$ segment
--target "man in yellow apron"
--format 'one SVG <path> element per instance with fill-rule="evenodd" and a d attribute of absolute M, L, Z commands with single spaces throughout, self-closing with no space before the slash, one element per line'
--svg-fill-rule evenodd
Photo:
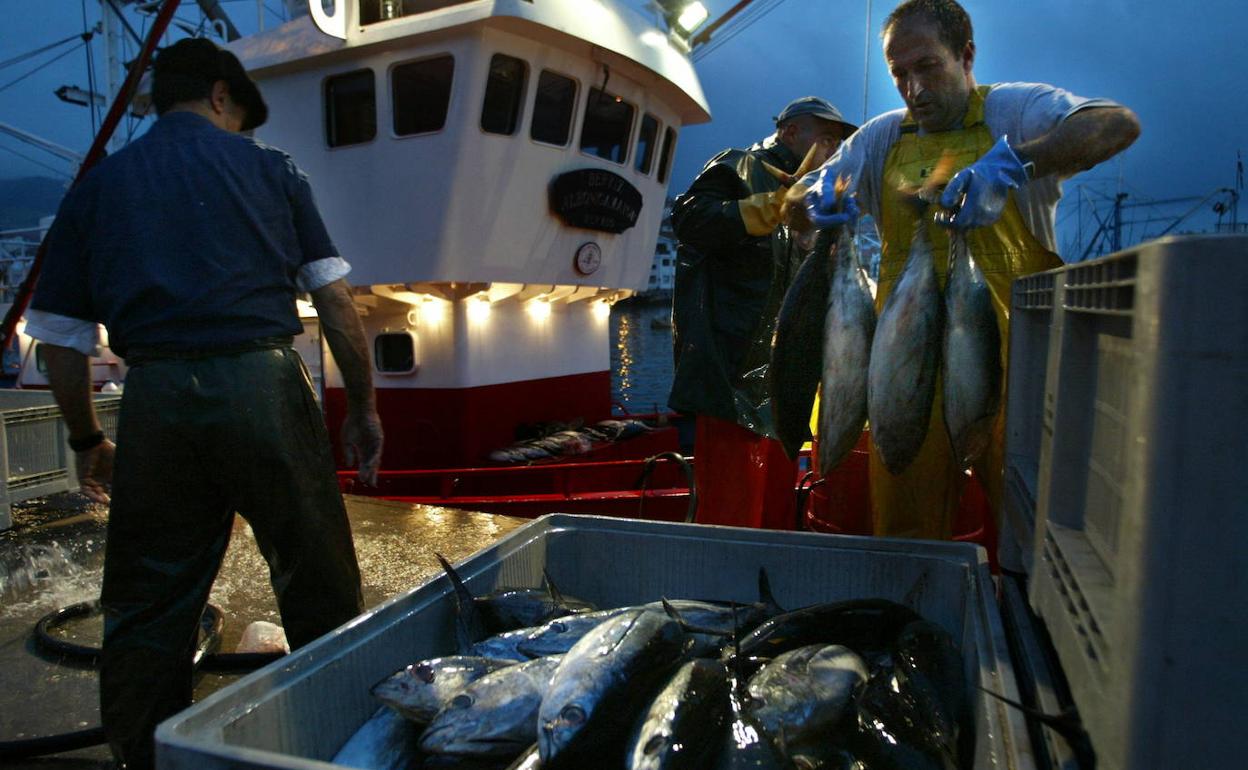
<path fill-rule="evenodd" d="M 1054 220 L 1061 179 L 1100 163 L 1128 147 L 1140 133 L 1132 111 L 1105 99 L 1087 99 L 1048 85 L 1018 82 L 977 87 L 972 68 L 976 52 L 970 18 L 956 0 L 907 0 L 892 12 L 883 25 L 884 56 L 906 109 L 886 113 L 864 124 L 822 168 L 804 178 L 786 197 L 785 218 L 796 230 L 820 225 L 823 217 L 834 212 L 836 177 L 849 176 L 860 206 L 873 216 L 880 232 L 882 250 L 876 308 L 878 313 L 903 269 L 919 214 L 907 195 L 947 169 L 957 171 L 943 191 L 940 205 L 956 211 L 948 225 L 966 232 L 968 243 L 989 284 L 1003 342 L 1000 359 L 1006 364 L 1010 284 L 1015 278 L 1062 264 L 1055 252 Z M 915 461 L 899 475 L 890 474 L 874 449 L 869 459 L 874 531 L 876 535 L 949 539 L 963 480 L 943 425 L 942 401 L 937 395 L 924 445 Z M 999 517 L 1002 486 L 1004 413 L 1002 409 L 989 449 L 974 467 Z M 934 224 L 930 210 L 927 217 L 937 271 L 943 286 L 949 237 L 946 228 Z"/>

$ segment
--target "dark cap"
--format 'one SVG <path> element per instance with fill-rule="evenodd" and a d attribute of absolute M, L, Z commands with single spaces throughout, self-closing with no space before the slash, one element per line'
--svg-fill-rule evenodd
<path fill-rule="evenodd" d="M 858 127 L 845 121 L 838 109 L 828 100 L 814 96 L 808 96 L 791 101 L 774 119 L 777 124 L 798 116 L 807 115 L 844 125 L 848 134 L 852 132 Z"/>
<path fill-rule="evenodd" d="M 178 102 L 208 98 L 215 81 L 226 81 L 231 97 L 245 109 L 246 115 L 242 130 L 247 131 L 262 125 L 267 119 L 268 109 L 258 88 L 248 75 L 236 56 L 204 38 L 186 38 L 162 49 L 156 58 L 153 67 L 152 100 L 158 114 L 162 114 Z"/>

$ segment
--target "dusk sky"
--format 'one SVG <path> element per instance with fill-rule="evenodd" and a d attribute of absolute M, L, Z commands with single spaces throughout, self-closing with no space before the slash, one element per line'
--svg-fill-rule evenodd
<path fill-rule="evenodd" d="M 1018 80 L 1054 83 L 1081 95 L 1112 98 L 1138 112 L 1144 132 L 1135 145 L 1118 159 L 1068 181 L 1061 211 L 1063 253 L 1077 236 L 1079 188 L 1091 196 L 1112 195 L 1120 186 L 1132 202 L 1207 195 L 1236 185 L 1236 152 L 1248 149 L 1248 96 L 1245 92 L 1243 54 L 1248 26 L 1248 5 L 1240 0 L 1217 0 L 1188 4 L 1148 0 L 990 0 L 968 0 L 978 49 L 975 73 L 980 83 Z M 853 122 L 864 118 L 864 84 L 868 117 L 902 105 L 883 62 L 878 29 L 894 0 L 756 0 L 750 12 L 761 17 L 727 41 L 697 52 L 696 64 L 714 116 L 713 123 L 684 129 L 679 144 L 671 192 L 681 192 L 707 158 L 727 145 L 743 146 L 770 133 L 772 116 L 791 98 L 814 93 L 832 99 Z M 24 62 L 0 67 L 0 121 L 81 152 L 90 144 L 91 124 L 86 108 L 62 103 L 51 92 L 63 84 L 87 87 L 85 51 L 71 43 Z M 98 0 L 0 0 L 0 63 L 82 31 L 84 12 L 91 25 L 100 15 Z M 68 163 L 0 133 L 0 177 L 69 175 Z M 256 0 L 226 0 L 222 3 L 244 34 L 258 28 Z M 1194 201 L 1130 210 L 1131 218 L 1176 216 L 1197 205 Z M 1179 230 L 1208 229 L 1217 220 L 1210 207 L 1226 195 L 1209 200 Z M 267 0 L 266 25 L 280 24 L 281 0 Z M 705 0 L 715 19 L 737 0 Z M 14 83 L 38 64 L 67 51 L 73 51 L 49 67 Z M 1165 221 L 1129 232 L 1130 242 L 1161 229 Z M 181 18 L 199 21 L 195 2 L 185 0 Z M 1248 221 L 1248 203 L 1240 206 L 1240 222 Z M 102 45 L 98 36 L 93 47 L 102 63 Z M 1092 225 L 1085 213 L 1085 240 Z"/>

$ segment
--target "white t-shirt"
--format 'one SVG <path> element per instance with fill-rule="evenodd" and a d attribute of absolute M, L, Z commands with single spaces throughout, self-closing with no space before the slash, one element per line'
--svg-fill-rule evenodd
<path fill-rule="evenodd" d="M 1014 144 L 1030 141 L 1044 135 L 1076 111 L 1091 107 L 1116 107 L 1116 103 L 1108 99 L 1079 97 L 1065 90 L 1044 84 L 1026 83 L 993 84 L 985 99 L 984 109 L 986 125 L 994 141 L 1004 135 Z M 900 125 L 906 113 L 905 108 L 882 114 L 861 126 L 822 167 L 808 175 L 801 181 L 809 187 L 826 171 L 832 178 L 847 173 L 852 176 L 860 205 L 878 221 L 880 214 L 881 189 L 884 167 L 889 151 L 900 135 Z M 1015 192 L 1023 220 L 1033 235 L 1049 250 L 1056 252 L 1056 239 L 1054 229 L 1056 206 L 1062 195 L 1060 180 L 1056 175 L 1048 175 L 1025 184 Z"/>

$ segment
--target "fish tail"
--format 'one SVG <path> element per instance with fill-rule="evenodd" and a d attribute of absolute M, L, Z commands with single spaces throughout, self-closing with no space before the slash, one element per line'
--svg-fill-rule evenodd
<path fill-rule="evenodd" d="M 454 588 L 457 609 L 456 624 L 456 638 L 461 653 L 466 653 L 473 643 L 485 638 L 484 624 L 476 607 L 475 599 L 461 578 L 449 562 L 442 555 L 434 553 L 446 573 Z"/>

